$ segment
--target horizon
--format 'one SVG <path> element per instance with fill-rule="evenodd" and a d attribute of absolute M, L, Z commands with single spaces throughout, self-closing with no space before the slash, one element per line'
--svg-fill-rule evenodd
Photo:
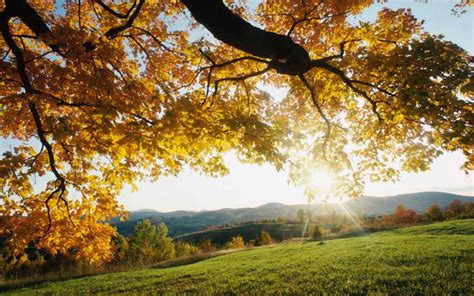
<path fill-rule="evenodd" d="M 131 210 L 128 212 L 146 212 L 167 213 L 171 213 L 183 211 L 186 212 L 197 212 L 195 213 L 203 212 L 218 211 L 228 209 L 242 209 L 246 208 L 253 209 L 261 207 L 272 204 L 277 204 L 286 206 L 321 205 L 319 204 L 332 205 L 342 204 L 353 201 L 357 201 L 364 198 L 394 198 L 406 195 L 414 195 L 424 193 L 448 194 L 463 197 L 470 197 L 474 198 L 474 194 L 472 195 L 459 194 L 441 191 L 418 191 L 416 192 L 406 193 L 394 195 L 384 196 L 368 196 L 364 195 L 355 199 L 349 199 L 344 201 L 340 203 L 334 202 L 319 202 L 311 203 L 313 202 L 303 203 L 295 203 L 271 202 L 267 202 L 259 205 L 246 207 L 225 207 L 209 209 L 200 209 L 196 210 L 190 209 L 180 209 L 169 211 L 161 211 L 156 209 L 150 208 L 143 208 L 135 210 Z"/>

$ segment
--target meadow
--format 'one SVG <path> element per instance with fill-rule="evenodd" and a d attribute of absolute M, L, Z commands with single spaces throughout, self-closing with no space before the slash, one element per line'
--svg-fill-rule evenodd
<path fill-rule="evenodd" d="M 174 267 L 115 273 L 41 284 L 7 292 L 12 295 L 45 294 L 53 295 L 90 294 L 165 294 L 188 293 L 213 294 L 305 294 L 309 293 L 350 294 L 459 294 L 472 295 L 474 291 L 472 284 L 474 265 L 474 219 L 445 222 L 375 233 L 361 237 L 315 242 L 296 242 L 269 246 L 246 250 L 205 260 L 192 264 Z"/>

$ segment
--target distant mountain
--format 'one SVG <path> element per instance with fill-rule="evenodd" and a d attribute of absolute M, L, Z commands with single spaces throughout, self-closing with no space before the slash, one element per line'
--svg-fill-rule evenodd
<path fill-rule="evenodd" d="M 168 227 L 170 236 L 176 236 L 201 230 L 207 227 L 217 225 L 232 224 L 238 222 L 258 221 L 265 219 L 276 219 L 279 217 L 286 219 L 295 219 L 297 211 L 301 209 L 313 211 L 313 215 L 321 215 L 333 213 L 343 214 L 346 210 L 354 214 L 373 216 L 393 213 L 397 205 L 402 204 L 419 212 L 426 210 L 431 204 L 436 203 L 445 208 L 452 201 L 458 199 L 464 202 L 474 202 L 474 197 L 470 196 L 464 196 L 440 192 L 420 192 L 415 193 L 384 197 L 363 197 L 356 200 L 351 200 L 346 202 L 341 205 L 333 204 L 315 204 L 287 205 L 279 203 L 270 203 L 254 208 L 223 209 L 211 211 L 177 211 L 164 213 L 153 210 L 142 210 L 131 212 L 129 220 L 122 222 L 112 222 L 121 234 L 128 235 L 132 233 L 138 221 L 145 219 L 151 219 L 154 223 L 164 222 Z"/>

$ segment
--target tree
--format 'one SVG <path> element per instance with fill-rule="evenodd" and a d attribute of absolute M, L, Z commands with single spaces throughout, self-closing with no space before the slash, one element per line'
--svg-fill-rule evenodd
<path fill-rule="evenodd" d="M 430 221 L 443 221 L 443 214 L 438 204 L 432 204 L 427 210 L 426 212 Z"/>
<path fill-rule="evenodd" d="M 137 261 L 143 264 L 148 264 L 173 258 L 175 257 L 175 250 L 171 238 L 167 237 L 168 230 L 164 223 L 159 224 L 158 228 L 149 220 L 144 220 L 138 223 L 133 234 L 130 239 L 129 247 L 132 258 Z"/>
<path fill-rule="evenodd" d="M 308 237 L 311 239 L 316 240 L 320 239 L 322 237 L 322 233 L 320 227 L 316 224 L 311 224 L 309 227 L 308 233 Z"/>
<path fill-rule="evenodd" d="M 121 214 L 123 209 L 116 199 L 123 187 L 143 178 L 155 180 L 163 175 L 178 174 L 185 165 L 212 176 L 227 174 L 222 155 L 232 149 L 242 160 L 260 163 L 269 162 L 279 169 L 289 163 L 291 182 L 305 186 L 315 164 L 326 168 L 338 176 L 332 195 L 359 196 L 365 179 L 395 180 L 401 170 L 412 171 L 426 170 L 433 159 L 445 151 L 461 150 L 468 158 L 464 169 L 473 168 L 472 90 L 474 85 L 470 67 L 473 58 L 456 45 L 424 31 L 423 24 L 406 9 L 382 9 L 374 22 L 348 22 L 372 4 L 372 0 L 350 1 L 328 0 L 297 1 L 263 0 L 255 12 L 240 1 L 204 0 L 136 0 L 131 3 L 102 0 L 47 1 L 39 0 L 1 0 L 0 5 L 0 112 L 1 137 L 8 138 L 12 148 L 4 152 L 0 164 L 0 234 L 18 255 L 29 241 L 37 241 L 38 247 L 53 250 L 77 249 L 77 255 L 91 262 L 109 260 L 112 255 L 110 239 L 116 232 L 106 221 Z M 265 90 L 266 85 L 289 90 L 284 98 L 277 102 Z M 212 40 L 198 30 L 200 24 L 216 38 Z M 315 192 L 308 188 L 308 197 L 315 198 Z M 459 98 L 458 92 L 463 92 L 467 98 Z M 45 186 L 35 186 L 35 179 Z"/>
<path fill-rule="evenodd" d="M 206 239 L 202 241 L 199 246 L 200 251 L 204 253 L 210 253 L 215 251 L 216 249 L 215 245 L 214 245 L 210 239 Z"/>
<path fill-rule="evenodd" d="M 178 241 L 174 243 L 174 247 L 176 252 L 176 257 L 189 256 L 191 256 L 197 254 L 199 250 L 198 248 L 188 243 L 182 241 Z"/>
<path fill-rule="evenodd" d="M 245 247 L 245 243 L 242 237 L 243 236 L 238 235 L 233 237 L 232 237 L 230 241 L 226 244 L 226 248 L 229 249 L 240 249 Z"/>
<path fill-rule="evenodd" d="M 463 212 L 464 214 L 464 204 L 459 200 L 454 200 L 448 204 L 448 207 L 446 211 L 446 218 L 449 219 L 453 219 L 458 218 Z"/>
<path fill-rule="evenodd" d="M 403 205 L 398 205 L 393 216 L 396 224 L 410 224 L 414 223 L 418 221 L 418 216 L 416 212 L 416 211 L 407 208 Z"/>
<path fill-rule="evenodd" d="M 119 234 L 117 234 L 111 239 L 113 254 L 113 261 L 118 262 L 124 261 L 128 259 L 129 251 L 129 245 L 127 239 L 123 236 Z"/>
<path fill-rule="evenodd" d="M 464 205 L 465 218 L 474 218 L 474 202 L 465 202 Z"/>
<path fill-rule="evenodd" d="M 303 209 L 299 209 L 297 212 L 297 217 L 299 222 L 301 223 L 305 223 L 306 219 L 306 214 L 304 210 Z"/>
<path fill-rule="evenodd" d="M 272 237 L 271 237 L 270 233 L 265 230 L 262 230 L 260 234 L 259 241 L 260 245 L 268 245 L 273 243 Z"/>

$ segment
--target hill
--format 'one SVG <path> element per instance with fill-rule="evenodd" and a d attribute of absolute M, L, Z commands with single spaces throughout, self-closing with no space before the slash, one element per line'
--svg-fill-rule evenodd
<path fill-rule="evenodd" d="M 371 234 L 363 237 L 317 242 L 282 244 L 248 250 L 209 259 L 193 264 L 162 269 L 150 269 L 88 277 L 60 282 L 42 284 L 11 292 L 11 294 L 60 295 L 113 294 L 239 294 L 385 294 L 451 295 L 455 294 L 472 295 L 474 291 L 472 285 L 474 257 L 474 219 L 445 222 Z"/>
<path fill-rule="evenodd" d="M 343 210 L 341 206 L 336 204 L 315 204 L 287 205 L 279 203 L 270 203 L 254 208 L 223 209 L 212 211 L 202 211 L 198 212 L 190 211 L 178 211 L 166 213 L 149 210 L 136 211 L 131 213 L 129 220 L 122 222 L 117 222 L 113 223 L 121 234 L 128 235 L 133 232 L 137 222 L 143 219 L 150 219 L 156 223 L 163 222 L 167 225 L 171 236 L 177 236 L 202 230 L 210 226 L 230 224 L 241 222 L 256 221 L 276 219 L 280 217 L 289 220 L 296 218 L 296 214 L 299 209 L 303 209 L 312 211 L 314 215 L 322 215 L 334 212 L 342 214 Z M 457 195 L 439 192 L 422 192 L 416 193 L 384 197 L 363 197 L 356 200 L 348 201 L 342 204 L 346 209 L 356 214 L 371 216 L 384 214 L 393 213 L 397 205 L 402 204 L 419 212 L 423 211 L 433 203 L 439 204 L 442 208 L 446 207 L 453 200 L 458 199 L 464 202 L 474 202 L 474 197 Z"/>
<path fill-rule="evenodd" d="M 176 240 L 188 242 L 196 245 L 197 244 L 206 239 L 210 239 L 216 246 L 223 246 L 233 237 L 239 235 L 243 237 L 244 241 L 255 240 L 259 237 L 262 230 L 267 231 L 273 239 L 280 241 L 295 237 L 301 237 L 304 228 L 304 224 L 296 223 L 248 223 L 250 224 L 237 225 L 235 226 L 196 232 L 175 237 Z"/>

